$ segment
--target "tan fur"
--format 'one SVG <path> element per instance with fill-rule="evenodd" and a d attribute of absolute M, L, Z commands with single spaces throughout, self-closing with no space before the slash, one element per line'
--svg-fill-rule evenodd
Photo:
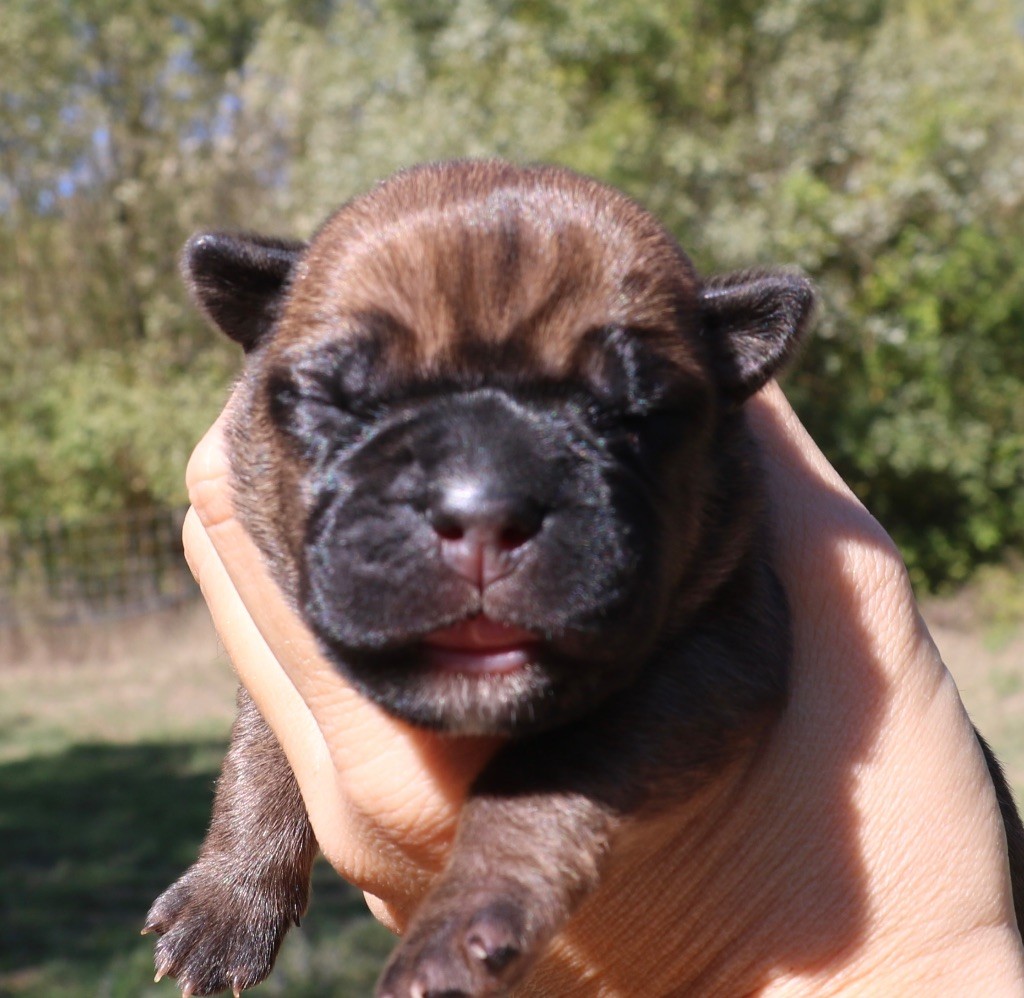
<path fill-rule="evenodd" d="M 427 373 L 443 367 L 466 339 L 486 342 L 529 341 L 537 370 L 559 376 L 567 374 L 580 338 L 593 329 L 613 324 L 641 330 L 680 365 L 691 364 L 693 358 L 674 331 L 678 311 L 696 308 L 697 279 L 668 234 L 629 198 L 596 182 L 550 166 L 523 172 L 497 160 L 414 169 L 341 208 L 320 230 L 298 276 L 274 346 L 282 350 L 344 332 L 348 319 L 365 311 L 383 312 L 412 334 L 410 354 L 401 359 Z"/>

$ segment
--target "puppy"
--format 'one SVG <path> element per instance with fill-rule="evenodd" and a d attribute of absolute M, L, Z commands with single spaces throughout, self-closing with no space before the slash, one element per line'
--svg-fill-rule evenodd
<path fill-rule="evenodd" d="M 420 908 L 383 974 L 377 993 L 392 998 L 496 995 L 515 985 L 600 879 L 603 861 L 625 819 L 688 795 L 752 746 L 783 706 L 791 647 L 786 602 L 769 560 L 760 474 L 742 406 L 789 358 L 809 320 L 814 300 L 808 280 L 794 273 L 756 271 L 703 281 L 659 222 L 623 194 L 566 170 L 489 161 L 445 163 L 409 169 L 344 206 L 306 243 L 211 233 L 192 238 L 183 256 L 186 279 L 202 311 L 247 351 L 229 433 L 237 510 L 283 589 L 344 677 L 398 718 L 445 733 L 510 736 L 471 790 L 449 866 Z M 251 987 L 269 974 L 283 934 L 305 909 L 316 843 L 287 761 L 250 699 L 244 692 L 200 859 L 154 903 L 145 926 L 160 933 L 156 966 L 194 996 Z"/>

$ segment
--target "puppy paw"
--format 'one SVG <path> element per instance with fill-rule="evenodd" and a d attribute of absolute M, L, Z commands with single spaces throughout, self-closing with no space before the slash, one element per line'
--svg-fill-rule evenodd
<path fill-rule="evenodd" d="M 155 932 L 160 935 L 155 948 L 156 981 L 168 976 L 176 979 L 185 998 L 231 990 L 235 996 L 263 981 L 271 971 L 283 937 L 292 923 L 297 924 L 305 905 L 305 896 L 290 898 L 280 890 L 238 880 L 215 863 L 197 862 L 156 900 L 148 913 L 143 933 Z"/>
<path fill-rule="evenodd" d="M 431 913 L 417 920 L 393 955 L 378 985 L 378 998 L 481 998 L 503 994 L 524 972 L 534 949 L 528 937 L 526 913 L 514 899 L 493 896 L 464 899 L 457 910 Z"/>

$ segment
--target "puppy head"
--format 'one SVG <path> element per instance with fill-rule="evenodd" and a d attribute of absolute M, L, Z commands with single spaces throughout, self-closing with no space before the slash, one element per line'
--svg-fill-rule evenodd
<path fill-rule="evenodd" d="M 744 492 L 749 458 L 738 405 L 769 378 L 795 345 L 812 306 L 807 280 L 791 274 L 749 273 L 702 283 L 682 251 L 655 220 L 625 196 L 594 181 L 556 168 L 519 168 L 498 162 L 455 162 L 407 170 L 339 209 L 307 245 L 252 236 L 200 235 L 185 248 L 185 272 L 194 296 L 209 317 L 247 350 L 247 368 L 235 400 L 231 448 L 238 507 L 281 582 L 336 664 L 368 695 L 407 720 L 456 732 L 520 732 L 558 723 L 592 707 L 629 682 L 739 559 L 752 519 Z"/>

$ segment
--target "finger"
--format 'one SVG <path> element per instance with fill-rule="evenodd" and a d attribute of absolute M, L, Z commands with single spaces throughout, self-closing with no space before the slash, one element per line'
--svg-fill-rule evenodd
<path fill-rule="evenodd" d="M 336 795 L 335 771 L 324 739 L 313 717 L 285 672 L 281 668 L 234 587 L 205 528 L 193 507 L 186 516 L 183 528 L 183 539 L 186 557 L 201 588 L 219 636 L 234 667 L 266 719 L 272 719 L 276 729 L 289 732 L 282 743 L 312 807 L 322 806 Z"/>
<path fill-rule="evenodd" d="M 393 906 L 372 894 L 364 891 L 364 899 L 368 909 L 377 921 L 386 928 L 393 932 L 398 933 L 402 931 L 405 920 Z"/>
<path fill-rule="evenodd" d="M 898 642 L 897 653 L 902 656 L 928 637 L 919 616 L 901 555 L 889 536 L 849 489 L 804 429 L 776 383 L 772 383 L 750 402 L 751 426 L 762 447 L 770 497 L 775 546 L 775 562 L 793 603 L 802 608 L 802 622 L 828 629 L 841 628 L 852 621 L 862 624 L 863 635 L 879 634 L 888 646 L 874 649 L 879 657 L 893 658 L 893 641 Z M 842 647 L 847 638 L 817 634 L 807 640 L 816 647 Z"/>
<path fill-rule="evenodd" d="M 309 803 L 314 826 L 325 854 L 350 879 L 387 898 L 402 900 L 422 889 L 426 878 L 443 865 L 466 789 L 497 744 L 490 739 L 445 739 L 396 722 L 352 689 L 320 653 L 315 641 L 270 579 L 258 550 L 233 514 L 230 499 L 230 475 L 223 445 L 223 421 L 219 421 L 199 444 L 189 467 L 188 480 L 194 507 L 225 574 L 220 583 L 232 584 L 241 605 L 250 611 L 246 625 L 257 632 L 267 653 L 250 655 L 251 647 L 241 648 L 235 666 L 283 745 Z M 307 751 L 306 739 L 292 735 L 292 710 L 279 706 L 282 674 L 299 701 L 309 709 L 338 779 L 333 789 Z"/>
<path fill-rule="evenodd" d="M 800 754 L 792 769 L 805 772 L 804 781 L 818 778 L 829 767 L 850 772 L 845 790 L 858 819 L 860 840 L 869 844 L 862 857 L 868 880 L 879 886 L 879 908 L 894 924 L 911 926 L 922 916 L 955 924 L 966 916 L 983 925 L 1010 917 L 1007 884 L 978 880 L 979 893 L 948 905 L 946 894 L 926 911 L 902 909 L 907 899 L 920 897 L 905 887 L 924 874 L 943 884 L 950 868 L 986 871 L 998 879 L 1005 864 L 1001 827 L 991 784 L 972 727 L 955 688 L 923 623 L 898 548 L 842 481 L 808 435 L 776 385 L 771 385 L 750 403 L 751 423 L 765 456 L 777 552 L 775 560 L 792 605 L 795 647 L 790 705 L 778 730 L 777 744 L 786 744 Z M 971 914 L 964 909 L 965 902 L 976 906 Z"/>
<path fill-rule="evenodd" d="M 375 825 L 369 818 L 369 804 L 354 807 L 351 798 L 339 784 L 338 771 L 319 724 L 285 670 L 280 665 L 240 597 L 208 533 L 194 509 L 186 517 L 184 535 L 187 557 L 200 583 L 217 630 L 236 671 L 275 733 L 296 775 L 309 816 L 324 853 L 345 877 L 355 882 L 378 883 L 393 876 L 394 857 L 379 843 Z M 418 876 L 418 872 L 405 870 L 405 876 Z"/>

